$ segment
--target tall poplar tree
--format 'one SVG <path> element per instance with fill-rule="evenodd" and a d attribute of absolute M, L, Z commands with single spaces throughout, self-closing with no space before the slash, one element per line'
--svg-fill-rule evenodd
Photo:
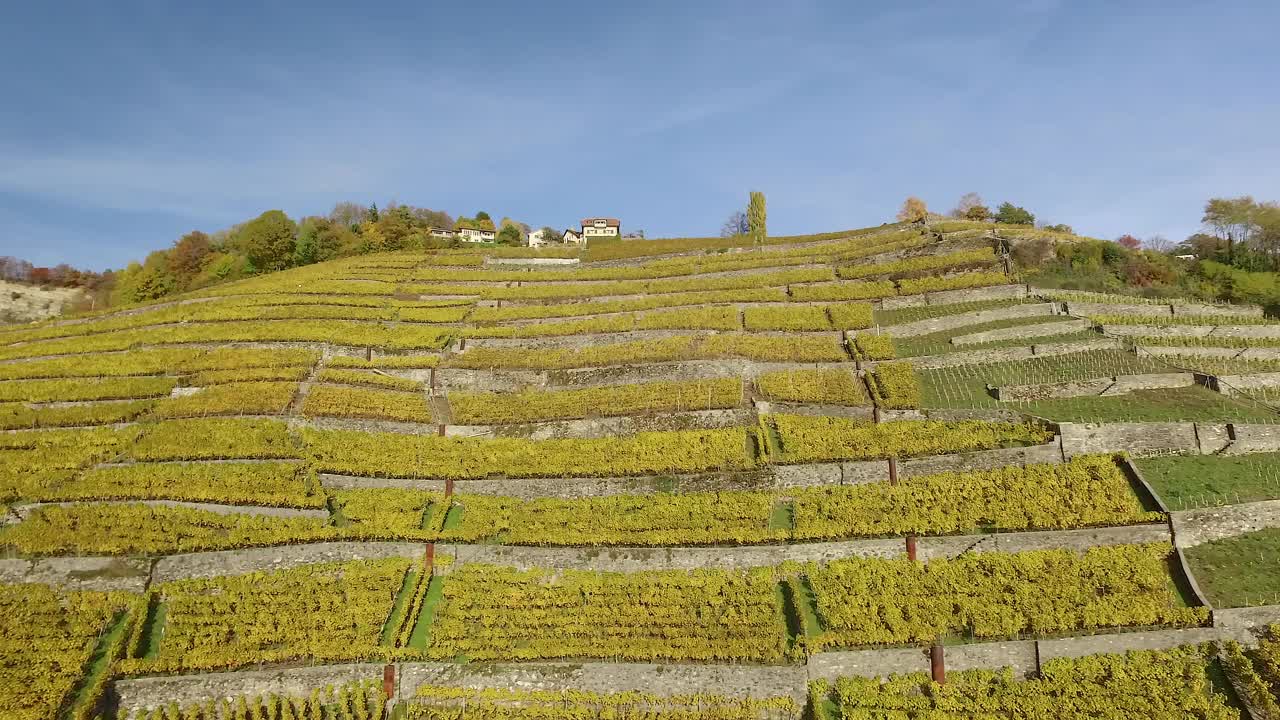
<path fill-rule="evenodd" d="M 764 193 L 757 191 L 751 191 L 747 211 L 749 231 L 756 244 L 763 244 L 767 235 L 766 226 L 766 207 Z"/>

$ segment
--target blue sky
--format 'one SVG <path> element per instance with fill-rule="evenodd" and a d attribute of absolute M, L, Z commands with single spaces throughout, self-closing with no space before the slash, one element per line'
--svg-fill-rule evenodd
<path fill-rule="evenodd" d="M 297 216 L 325 213 L 336 201 L 404 202 L 468 215 L 479 209 L 538 225 L 567 226 L 583 216 L 607 213 L 654 236 L 713 234 L 754 188 L 767 193 L 771 234 L 792 234 L 871 225 L 890 219 L 908 193 L 946 211 L 967 190 L 1025 205 L 1041 218 L 1099 236 L 1164 234 L 1176 240 L 1197 229 L 1201 205 L 1208 196 L 1247 194 L 1280 200 L 1279 2 L 1079 2 L 549 2 L 323 4 L 131 2 L 11 3 L 0 32 L 0 251 L 43 263 L 116 268 L 195 229 L 218 230 L 275 207 Z"/>

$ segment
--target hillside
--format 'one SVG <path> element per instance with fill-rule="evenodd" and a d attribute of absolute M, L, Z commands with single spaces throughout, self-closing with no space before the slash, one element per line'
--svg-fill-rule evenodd
<path fill-rule="evenodd" d="M 1275 712 L 1280 695 L 1280 324 L 1256 307 L 1033 288 L 1014 275 L 1008 252 L 1035 232 L 955 221 L 778 238 L 754 247 L 745 238 L 619 241 L 577 252 L 495 248 L 357 256 L 238 281 L 161 302 L 0 330 L 0 603 L 4 641 L 0 701 L 22 718 L 312 718 L 581 717 L 720 718 L 1237 717 L 1243 708 Z"/>
<path fill-rule="evenodd" d="M 23 323 L 48 319 L 62 314 L 84 294 L 77 288 L 49 288 L 0 280 L 0 325 L 7 323 Z"/>

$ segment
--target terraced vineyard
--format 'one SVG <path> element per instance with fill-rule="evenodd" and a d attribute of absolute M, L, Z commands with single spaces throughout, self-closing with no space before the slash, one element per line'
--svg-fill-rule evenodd
<path fill-rule="evenodd" d="M 13 718 L 270 718 L 641 717 L 664 718 L 1235 717 L 1277 706 L 1276 622 L 1280 622 L 1280 413 L 1280 327 L 1258 309 L 1041 290 L 1022 283 L 1007 255 L 1021 235 L 975 222 L 892 226 L 747 244 L 741 238 L 606 242 L 577 252 L 482 248 L 358 256 L 218 286 L 165 302 L 0 329 L 0 606 L 4 606 L 0 701 Z"/>

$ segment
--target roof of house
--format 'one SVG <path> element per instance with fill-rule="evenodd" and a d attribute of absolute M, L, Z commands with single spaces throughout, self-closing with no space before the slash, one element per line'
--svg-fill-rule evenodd
<path fill-rule="evenodd" d="M 615 218 L 583 218 L 580 225 L 584 227 L 589 225 L 593 225 L 597 220 L 605 220 L 606 226 L 613 227 L 620 227 L 620 220 Z"/>

